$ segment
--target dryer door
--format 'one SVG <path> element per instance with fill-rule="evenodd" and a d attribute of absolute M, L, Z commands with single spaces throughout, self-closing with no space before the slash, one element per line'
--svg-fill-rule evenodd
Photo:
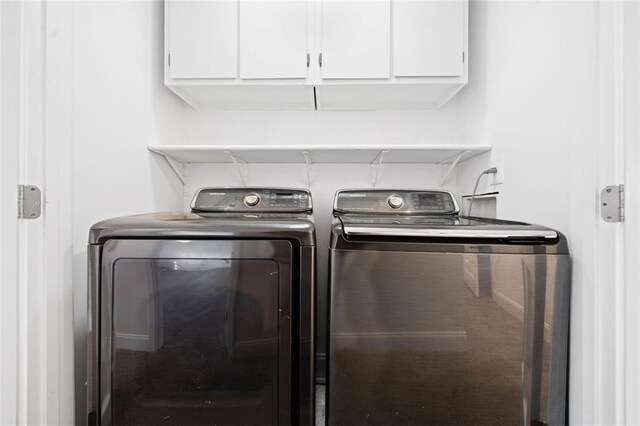
<path fill-rule="evenodd" d="M 101 296 L 100 393 L 101 424 L 159 424 L 200 425 L 205 424 L 264 425 L 282 424 L 290 422 L 291 369 L 290 306 L 292 247 L 288 241 L 232 241 L 112 240 L 106 243 L 103 251 Z"/>

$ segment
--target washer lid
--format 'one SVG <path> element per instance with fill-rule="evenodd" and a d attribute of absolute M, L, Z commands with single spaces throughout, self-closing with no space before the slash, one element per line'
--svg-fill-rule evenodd
<path fill-rule="evenodd" d="M 191 207 L 193 212 L 312 212 L 312 201 L 310 192 L 305 189 L 242 187 L 235 188 L 223 187 L 209 187 L 199 189 L 192 200 Z"/>
<path fill-rule="evenodd" d="M 456 215 L 440 216 L 421 216 L 345 214 L 339 214 L 338 217 L 342 224 L 342 231 L 346 237 L 390 237 L 413 238 L 439 238 L 472 240 L 477 239 L 510 240 L 554 241 L 559 237 L 557 232 L 545 227 L 518 222 L 470 217 L 461 217 Z"/>

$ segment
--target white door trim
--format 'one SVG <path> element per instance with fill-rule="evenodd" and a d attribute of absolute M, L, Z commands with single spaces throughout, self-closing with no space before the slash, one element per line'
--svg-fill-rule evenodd
<path fill-rule="evenodd" d="M 30 183 L 42 187 L 42 172 L 39 151 L 43 141 L 42 125 L 42 61 L 40 56 L 42 45 L 39 27 L 41 9 L 39 3 L 17 2 L 4 2 L 0 5 L 2 70 L 2 229 L 2 292 L 2 363 L 0 367 L 0 383 L 2 394 L 0 415 L 3 423 L 12 424 L 42 423 L 42 403 L 46 393 L 41 372 L 44 357 L 40 331 L 44 322 L 42 314 L 43 263 L 42 250 L 42 220 L 19 220 L 17 216 L 17 188 L 19 183 Z"/>
<path fill-rule="evenodd" d="M 583 383 L 582 422 L 592 424 L 626 424 L 626 365 L 625 360 L 626 330 L 626 307 L 625 246 L 625 223 L 606 223 L 598 216 L 593 248 L 595 265 L 593 272 L 593 310 L 589 311 L 589 305 L 584 306 L 583 321 L 589 321 L 593 335 L 592 342 L 582 347 L 583 356 L 590 357 L 588 350 L 593 350 L 592 358 L 588 358 L 593 364 L 593 381 Z M 599 192 L 604 186 L 623 184 L 625 175 L 625 148 L 624 131 L 625 119 L 624 96 L 624 2 L 620 0 L 600 0 L 598 9 L 599 29 L 598 64 L 598 79 L 599 138 L 595 152 L 597 161 L 594 172 L 597 176 L 596 198 L 599 205 Z M 582 372 L 588 370 L 588 362 Z M 592 314 L 593 320 L 587 317 Z"/>
<path fill-rule="evenodd" d="M 37 219 L 22 219 L 18 221 L 19 237 L 18 326 L 18 424 L 45 424 L 45 402 L 47 397 L 46 364 L 47 354 L 45 348 L 46 313 L 47 309 L 46 298 L 48 284 L 45 279 L 44 264 L 44 218 L 47 212 L 44 205 L 43 216 Z M 42 189 L 45 195 L 43 159 L 44 135 L 44 56 L 43 23 L 43 2 L 20 1 L 20 56 L 19 69 L 20 73 L 19 114 L 20 129 L 19 146 L 19 183 L 36 185 Z"/>
<path fill-rule="evenodd" d="M 2 293 L 0 300 L 0 380 L 0 424 L 16 424 L 18 419 L 18 376 L 17 372 L 18 358 L 18 311 L 17 307 L 19 283 L 18 259 L 19 241 L 18 234 L 17 203 L 4 202 L 0 204 L 0 286 Z M 17 199 L 19 140 L 20 136 L 19 113 L 19 73 L 20 41 L 19 36 L 20 8 L 17 3 L 3 1 L 0 5 L 0 199 L 5 200 Z"/>
<path fill-rule="evenodd" d="M 0 280 L 2 291 L 0 302 L 0 424 L 73 424 L 73 369 L 71 265 L 71 207 L 70 94 L 70 75 L 60 76 L 61 62 L 70 60 L 70 26 L 65 27 L 71 18 L 67 3 L 22 0 L 0 3 L 0 90 L 3 95 L 0 102 L 0 138 L 0 196 L 3 201 L 0 210 Z M 42 189 L 44 202 L 42 217 L 33 220 L 17 218 L 17 188 L 19 183 L 37 185 Z"/>
<path fill-rule="evenodd" d="M 624 304 L 625 322 L 624 338 L 625 342 L 623 357 L 625 372 L 625 398 L 624 405 L 626 424 L 640 424 L 640 353 L 640 310 L 638 306 L 640 299 L 640 137 L 640 5 L 636 2 L 624 2 L 624 30 L 623 63 L 624 125 L 625 165 L 626 219 L 625 224 L 625 279 L 626 283 Z"/>

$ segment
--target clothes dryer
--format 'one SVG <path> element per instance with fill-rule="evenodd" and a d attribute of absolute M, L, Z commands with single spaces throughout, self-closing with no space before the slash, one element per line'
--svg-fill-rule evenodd
<path fill-rule="evenodd" d="M 262 188 L 203 188 L 196 193 L 190 213 L 160 213 L 117 218 L 97 223 L 91 228 L 89 240 L 89 318 L 87 399 L 89 424 L 184 425 L 312 425 L 314 417 L 314 379 L 313 312 L 315 241 L 311 194 L 307 190 Z"/>

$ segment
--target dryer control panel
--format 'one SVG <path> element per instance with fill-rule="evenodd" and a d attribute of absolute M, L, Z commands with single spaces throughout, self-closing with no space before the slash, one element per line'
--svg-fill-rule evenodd
<path fill-rule="evenodd" d="M 294 212 L 310 212 L 312 208 L 312 201 L 310 191 L 303 189 L 261 188 L 201 188 L 196 194 L 191 204 L 192 211 L 197 212 Z"/>
<path fill-rule="evenodd" d="M 457 214 L 459 210 L 456 200 L 450 192 L 433 190 L 345 190 L 337 192 L 334 202 L 334 211 L 341 213 L 409 214 L 418 215 L 432 215 Z"/>

